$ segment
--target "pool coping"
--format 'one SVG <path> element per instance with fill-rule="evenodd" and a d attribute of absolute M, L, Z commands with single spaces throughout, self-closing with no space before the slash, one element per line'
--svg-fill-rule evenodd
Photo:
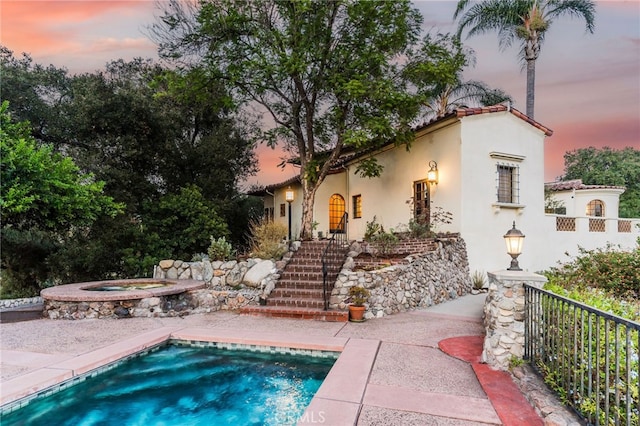
<path fill-rule="evenodd" d="M 303 424 L 311 424 L 320 422 L 328 424 L 355 424 L 363 402 L 367 385 L 381 342 L 377 340 L 303 335 L 293 336 L 275 332 L 257 332 L 242 330 L 211 329 L 195 327 L 165 327 L 131 337 L 95 350 L 63 359 L 52 357 L 51 362 L 33 371 L 0 383 L 0 406 L 5 406 L 110 364 L 127 357 L 173 340 L 178 340 L 226 343 L 234 343 L 243 345 L 270 346 L 311 350 L 340 352 L 339 356 L 298 423 Z"/>

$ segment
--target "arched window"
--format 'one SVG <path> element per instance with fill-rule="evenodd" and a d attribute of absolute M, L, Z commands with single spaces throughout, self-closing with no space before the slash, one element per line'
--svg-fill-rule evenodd
<path fill-rule="evenodd" d="M 600 200 L 591 200 L 587 205 L 586 210 L 586 214 L 587 216 L 598 217 L 604 217 L 605 212 L 604 209 L 604 203 Z"/>
<path fill-rule="evenodd" d="M 329 216 L 330 232 L 335 233 L 344 233 L 344 223 L 341 227 L 340 224 L 342 217 L 345 212 L 345 200 L 341 195 L 337 194 L 333 194 L 330 198 L 329 203 Z"/>

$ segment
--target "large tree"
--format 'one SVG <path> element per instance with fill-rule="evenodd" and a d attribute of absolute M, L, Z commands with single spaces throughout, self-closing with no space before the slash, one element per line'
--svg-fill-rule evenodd
<path fill-rule="evenodd" d="M 252 143 L 233 116 L 224 87 L 203 82 L 196 69 L 186 74 L 166 69 L 148 60 L 112 61 L 102 71 L 70 76 L 64 70 L 33 64 L 30 58 L 15 59 L 10 51 L 0 47 L 0 72 L 3 78 L 2 98 L 10 100 L 9 111 L 21 120 L 33 120 L 27 129 L 40 145 L 71 158 L 84 173 L 91 173 L 104 184 L 104 192 L 124 205 L 124 214 L 113 218 L 104 215 L 52 251 L 45 264 L 40 255 L 32 257 L 47 270 L 55 270 L 58 279 L 64 282 L 122 277 L 147 276 L 160 258 L 190 259 L 195 253 L 205 252 L 211 237 L 228 236 L 238 246 L 244 243 L 251 205 L 239 192 L 239 181 L 256 170 Z"/>
<path fill-rule="evenodd" d="M 459 0 L 454 15 L 454 19 L 460 17 L 457 33 L 459 37 L 464 31 L 468 31 L 468 36 L 478 35 L 483 33 L 497 31 L 501 48 L 509 47 L 516 39 L 521 43 L 520 57 L 526 64 L 526 113 L 529 117 L 534 118 L 535 78 L 535 66 L 546 34 L 554 20 L 563 15 L 585 19 L 586 30 L 593 34 L 595 15 L 595 5 L 593 0 L 487 0 L 480 2 L 473 2 L 469 0 Z"/>
<path fill-rule="evenodd" d="M 270 118 L 270 126 L 265 120 L 259 130 L 259 138 L 272 146 L 282 142 L 299 162 L 303 196 L 301 238 L 310 238 L 315 192 L 346 147 L 360 149 L 382 141 L 410 142 L 413 136 L 410 125 L 419 110 L 418 98 L 409 92 L 402 70 L 407 55 L 418 40 L 422 18 L 408 1 L 367 2 L 346 0 L 304 1 L 258 0 L 203 0 L 196 5 L 175 1 L 163 3 L 165 9 L 158 23 L 152 27 L 152 32 L 159 43 L 161 56 L 180 64 L 198 63 L 208 70 L 211 81 L 226 81 L 235 101 L 244 106 L 261 106 Z"/>
<path fill-rule="evenodd" d="M 567 152 L 564 157 L 565 169 L 562 180 L 581 179 L 585 185 L 613 185 L 624 186 L 627 190 L 620 196 L 619 217 L 636 218 L 640 217 L 640 150 L 629 147 L 619 150 L 604 147 L 600 149 L 593 147 L 588 147 Z"/>

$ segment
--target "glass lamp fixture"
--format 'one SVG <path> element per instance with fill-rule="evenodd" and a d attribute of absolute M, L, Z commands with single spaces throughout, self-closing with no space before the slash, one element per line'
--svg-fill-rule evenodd
<path fill-rule="evenodd" d="M 432 185 L 437 185 L 438 183 L 438 173 L 437 162 L 435 161 L 430 161 L 429 164 L 430 168 L 427 174 L 427 182 Z"/>
<path fill-rule="evenodd" d="M 517 259 L 522 252 L 525 235 L 521 231 L 517 229 L 515 225 L 515 221 L 513 221 L 513 227 L 507 231 L 507 232 L 503 237 L 505 241 L 507 248 L 507 252 L 512 258 L 510 266 L 507 270 L 522 271 L 522 270 L 519 266 Z"/>

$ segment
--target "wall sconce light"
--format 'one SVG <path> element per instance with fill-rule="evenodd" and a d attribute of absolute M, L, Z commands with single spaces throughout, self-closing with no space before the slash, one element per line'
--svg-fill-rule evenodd
<path fill-rule="evenodd" d="M 438 175 L 437 162 L 435 161 L 430 161 L 429 163 L 430 169 L 427 174 L 427 182 L 431 185 L 437 185 L 438 183 Z"/>
<path fill-rule="evenodd" d="M 523 244 L 525 236 L 520 230 L 516 229 L 514 220 L 513 226 L 504 236 L 505 242 L 507 246 L 507 252 L 512 258 L 510 266 L 507 270 L 519 271 L 523 271 L 519 266 L 517 259 L 522 252 Z"/>

